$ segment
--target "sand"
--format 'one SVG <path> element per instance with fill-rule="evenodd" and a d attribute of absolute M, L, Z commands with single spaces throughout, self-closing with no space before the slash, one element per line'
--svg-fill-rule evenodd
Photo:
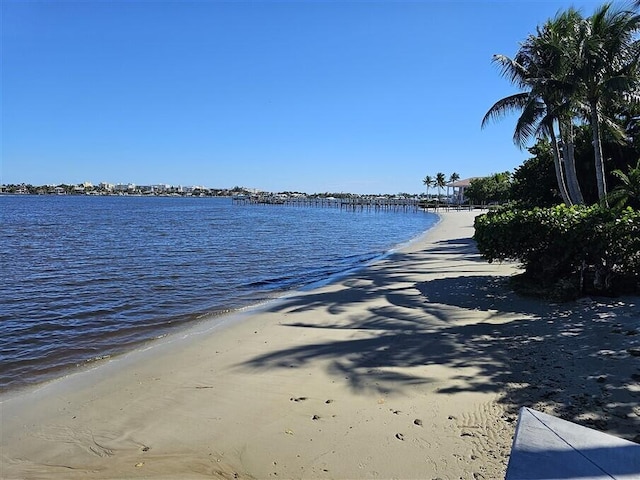
<path fill-rule="evenodd" d="M 0 477 L 9 479 L 28 478 L 100 479 L 107 478 L 333 478 L 498 479 L 504 476 L 519 406 L 527 406 L 636 441 L 640 426 L 640 298 L 590 299 L 558 305 L 518 297 L 505 286 L 507 277 L 519 271 L 516 264 L 489 264 L 479 256 L 472 241 L 474 212 L 445 212 L 436 228 L 384 259 L 321 288 L 295 294 L 246 313 L 204 323 L 140 351 L 126 355 L 27 392 L 1 398 Z"/>

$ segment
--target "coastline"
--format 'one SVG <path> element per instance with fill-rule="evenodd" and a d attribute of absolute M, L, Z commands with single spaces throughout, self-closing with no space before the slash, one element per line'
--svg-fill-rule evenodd
<path fill-rule="evenodd" d="M 213 329 L 192 330 L 168 342 L 117 359 L 3 401 L 0 474 L 4 478 L 501 478 L 506 468 L 517 407 L 527 406 L 574 418 L 627 438 L 640 429 L 639 385 L 628 351 L 640 338 L 627 333 L 640 328 L 636 298 L 581 302 L 573 306 L 551 305 L 516 297 L 503 286 L 506 278 L 518 270 L 515 264 L 489 264 L 481 259 L 472 241 L 474 212 L 442 212 L 440 222 L 422 236 L 372 264 L 320 288 L 299 292 L 240 315 Z"/>
<path fill-rule="evenodd" d="M 0 251 L 6 256 L 7 281 L 0 293 L 2 332 L 0 347 L 4 354 L 0 368 L 0 392 L 33 386 L 144 346 L 162 336 L 178 332 L 215 315 L 223 315 L 282 296 L 306 284 L 327 280 L 332 275 L 365 265 L 398 244 L 427 230 L 437 217 L 432 214 L 408 212 L 348 212 L 341 209 L 239 206 L 224 198 L 199 199 L 143 198 L 88 198 L 81 196 L 17 196 L 3 199 L 11 220 L 3 231 Z M 175 227 L 201 225 L 198 235 L 192 229 Z M 60 217 L 59 211 L 71 212 Z M 78 238 L 78 227 L 84 233 Z"/>

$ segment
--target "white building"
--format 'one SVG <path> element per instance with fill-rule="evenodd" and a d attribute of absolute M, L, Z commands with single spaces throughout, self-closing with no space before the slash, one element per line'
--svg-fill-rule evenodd
<path fill-rule="evenodd" d="M 122 192 L 131 192 L 135 190 L 135 184 L 128 183 L 130 184 L 116 184 L 114 188 L 115 191 Z"/>
<path fill-rule="evenodd" d="M 465 189 L 469 187 L 472 181 L 479 177 L 471 177 L 473 178 L 464 179 L 453 182 L 446 185 L 448 195 L 452 204 L 464 204 L 467 200 L 465 196 Z M 449 188 L 452 188 L 452 192 L 449 197 Z"/>

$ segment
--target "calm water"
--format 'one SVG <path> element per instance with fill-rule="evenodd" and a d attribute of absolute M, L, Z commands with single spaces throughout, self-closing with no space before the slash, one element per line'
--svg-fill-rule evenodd
<path fill-rule="evenodd" d="M 326 279 L 371 260 L 430 228 L 437 218 L 432 214 L 342 210 L 333 208 L 234 205 L 229 198 L 103 197 L 63 196 L 0 196 L 0 257 L 2 261 L 2 285 L 0 289 L 0 389 L 5 390 L 43 381 L 94 360 L 126 351 L 190 322 L 264 301 L 290 289 Z"/>

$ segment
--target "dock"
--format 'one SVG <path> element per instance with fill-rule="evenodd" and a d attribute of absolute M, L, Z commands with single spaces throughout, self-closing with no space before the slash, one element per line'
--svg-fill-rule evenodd
<path fill-rule="evenodd" d="M 412 211 L 416 212 L 421 211 L 444 209 L 445 210 L 469 210 L 475 207 L 470 205 L 452 205 L 443 203 L 438 205 L 428 204 L 422 199 L 415 197 L 397 197 L 351 196 L 342 198 L 318 196 L 290 196 L 274 194 L 258 194 L 254 195 L 239 195 L 232 197 L 233 203 L 244 205 L 279 205 L 297 207 L 311 207 L 336 208 L 350 210 L 378 210 L 407 212 Z"/>

